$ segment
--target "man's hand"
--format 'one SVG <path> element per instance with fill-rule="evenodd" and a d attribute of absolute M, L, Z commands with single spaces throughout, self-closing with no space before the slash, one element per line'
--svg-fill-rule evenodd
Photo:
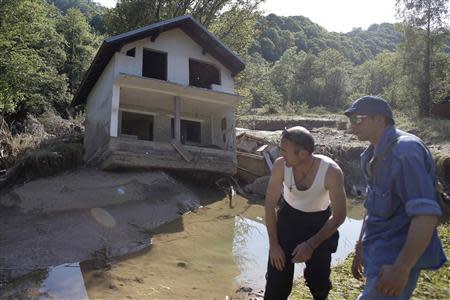
<path fill-rule="evenodd" d="M 273 267 L 274 266 L 278 271 L 282 271 L 284 269 L 285 263 L 285 255 L 283 250 L 278 244 L 275 246 L 270 246 L 269 253 L 270 260 Z"/>
<path fill-rule="evenodd" d="M 362 280 L 363 278 L 362 255 L 361 257 L 361 246 L 359 242 L 355 248 L 355 254 L 353 258 L 351 269 L 352 273 L 354 278 L 358 280 Z"/>
<path fill-rule="evenodd" d="M 398 297 L 403 291 L 407 283 L 409 277 L 410 271 L 405 269 L 401 269 L 401 270 L 393 265 L 383 265 L 380 270 L 379 276 L 379 280 L 376 287 L 379 292 L 385 295 Z"/>
<path fill-rule="evenodd" d="M 302 242 L 301 244 L 297 245 L 297 246 L 292 253 L 293 258 L 291 262 L 296 263 L 304 262 L 310 259 L 313 253 L 314 249 L 306 242 Z"/>

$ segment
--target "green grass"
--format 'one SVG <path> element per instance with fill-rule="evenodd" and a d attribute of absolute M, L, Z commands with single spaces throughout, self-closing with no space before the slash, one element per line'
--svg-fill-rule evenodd
<path fill-rule="evenodd" d="M 450 299 L 450 264 L 447 262 L 444 266 L 437 271 L 422 271 L 412 299 Z M 343 263 L 332 269 L 331 279 L 333 284 L 333 288 L 329 295 L 328 299 L 356 299 L 363 288 L 363 283 L 354 279 L 351 273 L 351 265 L 353 256 L 353 252 Z M 310 293 L 302 277 L 294 285 L 293 291 L 291 295 L 291 300 L 300 299 L 311 299 Z M 450 258 L 450 224 L 439 225 L 438 231 L 447 257 Z"/>

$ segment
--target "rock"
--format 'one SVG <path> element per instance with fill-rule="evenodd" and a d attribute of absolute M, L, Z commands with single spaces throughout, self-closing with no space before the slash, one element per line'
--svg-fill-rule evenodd
<path fill-rule="evenodd" d="M 244 191 L 248 193 L 260 195 L 264 196 L 266 192 L 267 186 L 270 179 L 270 176 L 265 176 L 263 177 L 257 178 L 253 183 L 249 184 L 244 187 Z"/>

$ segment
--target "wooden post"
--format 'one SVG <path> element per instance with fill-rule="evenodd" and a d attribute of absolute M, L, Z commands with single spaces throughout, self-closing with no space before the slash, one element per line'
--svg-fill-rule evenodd
<path fill-rule="evenodd" d="M 175 96 L 174 99 L 174 111 L 175 109 L 174 116 L 174 137 L 175 141 L 180 142 L 181 142 L 180 125 L 180 100 L 178 96 Z"/>

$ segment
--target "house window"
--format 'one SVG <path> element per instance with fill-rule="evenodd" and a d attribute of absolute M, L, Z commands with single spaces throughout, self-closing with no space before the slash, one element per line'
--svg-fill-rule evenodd
<path fill-rule="evenodd" d="M 136 48 L 133 48 L 131 49 L 127 51 L 126 50 L 126 55 L 131 57 L 135 57 Z"/>
<path fill-rule="evenodd" d="M 190 59 L 189 62 L 189 84 L 192 86 L 211 89 L 211 84 L 215 84 L 220 85 L 220 74 L 218 69 L 213 65 L 197 61 Z"/>
<path fill-rule="evenodd" d="M 200 144 L 201 142 L 201 122 L 196 121 L 184 120 L 180 120 L 180 136 L 181 142 L 182 144 L 189 143 L 195 143 Z M 172 117 L 171 122 L 172 139 L 173 138 L 175 137 L 174 132 L 174 120 Z"/>
<path fill-rule="evenodd" d="M 167 54 L 165 53 L 157 52 L 146 49 L 143 49 L 143 61 L 142 76 L 145 77 L 158 79 L 163 80 L 167 80 Z"/>
<path fill-rule="evenodd" d="M 140 140 L 146 140 L 153 141 L 153 116 L 144 114 L 134 113 L 122 111 L 121 126 L 121 134 L 135 136 Z"/>

